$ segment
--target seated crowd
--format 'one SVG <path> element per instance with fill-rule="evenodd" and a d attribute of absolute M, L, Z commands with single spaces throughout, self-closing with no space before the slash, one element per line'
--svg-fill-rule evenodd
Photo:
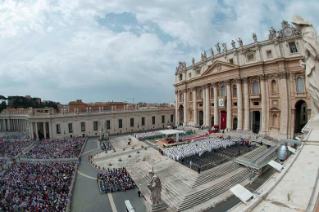
<path fill-rule="evenodd" d="M 70 187 L 75 169 L 75 163 L 12 163 L 7 170 L 0 173 L 0 211 L 65 211 L 68 201 Z"/>
<path fill-rule="evenodd" d="M 50 139 L 42 140 L 23 156 L 27 158 L 37 159 L 68 158 L 74 158 L 79 156 L 82 148 L 87 138 L 83 137 L 79 137 L 75 138 L 68 138 L 53 140 Z"/>
<path fill-rule="evenodd" d="M 123 168 L 115 169 L 117 168 L 112 169 L 108 169 L 105 173 L 98 173 L 97 180 L 100 191 L 102 193 L 114 192 L 119 191 L 125 191 L 130 189 L 134 189 L 136 185 L 124 167 Z"/>
<path fill-rule="evenodd" d="M 258 134 L 256 134 L 250 131 L 239 130 L 235 131 L 231 131 L 227 134 L 233 137 L 241 137 L 254 136 L 258 137 Z"/>
<path fill-rule="evenodd" d="M 0 160 L 0 168 L 5 164 L 6 164 L 7 161 L 5 160 Z"/>
<path fill-rule="evenodd" d="M 7 137 L 0 140 L 0 157 L 14 157 L 21 152 L 26 148 L 31 145 L 33 141 L 31 140 L 23 140 L 25 139 L 20 140 L 17 138 L 9 138 Z"/>
<path fill-rule="evenodd" d="M 215 149 L 226 148 L 230 146 L 235 145 L 238 140 L 234 139 L 228 139 L 210 138 L 206 138 L 204 139 L 186 144 L 181 145 L 170 148 L 166 148 L 162 149 L 162 153 L 168 157 L 175 160 L 180 160 L 178 159 L 183 158 L 197 154 L 200 156 L 201 155 L 205 152 L 209 151 L 210 152 Z"/>

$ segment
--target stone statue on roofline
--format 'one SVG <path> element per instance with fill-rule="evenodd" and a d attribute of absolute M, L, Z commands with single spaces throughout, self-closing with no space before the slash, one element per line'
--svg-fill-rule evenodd
<path fill-rule="evenodd" d="M 312 101 L 312 114 L 317 115 L 317 117 L 319 122 L 319 63 L 319 38 L 315 31 L 315 30 L 311 23 L 304 21 L 300 16 L 294 15 L 292 22 L 296 29 L 301 32 L 301 35 L 304 42 L 304 50 L 303 54 L 304 58 L 304 61 L 300 61 L 300 65 L 306 70 L 306 88 L 311 97 Z"/>
<path fill-rule="evenodd" d="M 192 58 L 192 63 L 193 67 L 195 64 L 195 60 L 196 59 Z"/>
<path fill-rule="evenodd" d="M 219 55 L 221 51 L 221 49 L 219 45 L 221 43 L 218 42 L 215 46 L 218 53 Z"/>
<path fill-rule="evenodd" d="M 238 37 L 237 42 L 238 42 L 240 47 L 243 48 L 243 42 L 240 37 L 239 39 Z"/>
<path fill-rule="evenodd" d="M 214 57 L 214 52 L 213 48 L 210 48 L 210 52 L 212 57 Z"/>
<path fill-rule="evenodd" d="M 227 51 L 227 44 L 225 43 L 222 44 L 223 48 L 223 52 L 226 53 Z"/>
<path fill-rule="evenodd" d="M 233 39 L 231 43 L 231 44 L 234 50 L 235 48 L 236 50 L 236 43 Z"/>
<path fill-rule="evenodd" d="M 257 43 L 257 37 L 256 33 L 253 33 L 252 37 L 255 43 Z"/>
<path fill-rule="evenodd" d="M 276 31 L 272 26 L 271 29 L 269 31 L 269 40 L 275 39 L 276 37 Z"/>

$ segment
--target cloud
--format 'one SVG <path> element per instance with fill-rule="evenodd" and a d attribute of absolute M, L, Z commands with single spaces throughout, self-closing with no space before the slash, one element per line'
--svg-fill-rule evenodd
<path fill-rule="evenodd" d="M 299 14 L 308 21 L 312 22 L 318 31 L 319 27 L 318 14 L 319 4 L 315 1 L 304 2 L 295 0 L 290 2 L 275 0 L 264 1 L 206 0 L 199 1 L 183 0 L 170 1 L 158 0 L 151 1 L 145 0 L 132 1 L 128 0 L 55 0 L 36 0 L 20 1 L 9 0 L 0 2 L 0 64 L 1 94 L 8 95 L 24 95 L 28 94 L 65 103 L 80 97 L 85 101 L 92 101 L 123 100 L 123 98 L 133 98 L 137 101 L 160 102 L 174 102 L 174 74 L 178 61 L 186 61 L 189 65 L 192 57 L 199 61 L 201 52 L 214 46 L 218 42 L 227 42 L 229 46 L 232 39 L 241 37 L 245 44 L 252 42 L 252 33 L 256 32 L 259 40 L 265 40 L 268 36 L 268 30 L 272 26 L 279 30 L 282 19 L 290 20 L 294 14 Z"/>

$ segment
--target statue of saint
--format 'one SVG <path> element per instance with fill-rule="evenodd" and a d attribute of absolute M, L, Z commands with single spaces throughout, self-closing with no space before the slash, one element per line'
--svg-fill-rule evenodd
<path fill-rule="evenodd" d="M 195 60 L 196 59 L 192 58 L 192 65 L 195 65 Z"/>
<path fill-rule="evenodd" d="M 215 57 L 214 56 L 214 52 L 213 48 L 210 48 L 211 56 Z"/>
<path fill-rule="evenodd" d="M 252 37 L 253 37 L 254 42 L 257 43 L 257 37 L 256 33 L 253 33 Z"/>
<path fill-rule="evenodd" d="M 157 175 L 153 175 L 151 179 L 151 182 L 146 186 L 150 189 L 151 193 L 151 197 L 152 205 L 158 205 L 162 203 L 161 195 L 162 185 L 161 187 L 161 182 L 158 176 Z"/>
<path fill-rule="evenodd" d="M 232 40 L 231 44 L 234 50 L 235 48 L 236 50 L 236 44 L 234 40 Z"/>
<path fill-rule="evenodd" d="M 237 42 L 238 42 L 240 47 L 242 48 L 243 46 L 243 42 L 240 37 L 239 39 L 238 37 Z"/>
<path fill-rule="evenodd" d="M 305 44 L 304 45 L 305 50 L 304 53 L 304 62 L 300 60 L 300 64 L 306 71 L 306 88 L 311 96 L 313 102 L 312 113 L 316 115 L 319 111 L 319 38 L 314 29 L 311 23 L 304 21 L 300 16 L 294 15 L 292 22 L 298 31 L 300 31 L 303 40 Z"/>
<path fill-rule="evenodd" d="M 215 46 L 218 53 L 219 55 L 221 51 L 221 49 L 219 45 L 219 41 Z"/>
<path fill-rule="evenodd" d="M 271 29 L 269 31 L 269 40 L 275 39 L 276 37 L 276 31 L 272 26 Z"/>
<path fill-rule="evenodd" d="M 227 44 L 225 43 L 222 44 L 223 48 L 223 52 L 227 52 Z"/>

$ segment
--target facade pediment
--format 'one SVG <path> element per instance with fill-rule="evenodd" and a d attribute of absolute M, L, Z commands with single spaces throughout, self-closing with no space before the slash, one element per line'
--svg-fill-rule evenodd
<path fill-rule="evenodd" d="M 237 69 L 240 67 L 237 65 L 232 64 L 221 61 L 215 61 L 212 65 L 208 66 L 207 70 L 203 72 L 201 76 L 209 75 L 215 73 Z"/>

